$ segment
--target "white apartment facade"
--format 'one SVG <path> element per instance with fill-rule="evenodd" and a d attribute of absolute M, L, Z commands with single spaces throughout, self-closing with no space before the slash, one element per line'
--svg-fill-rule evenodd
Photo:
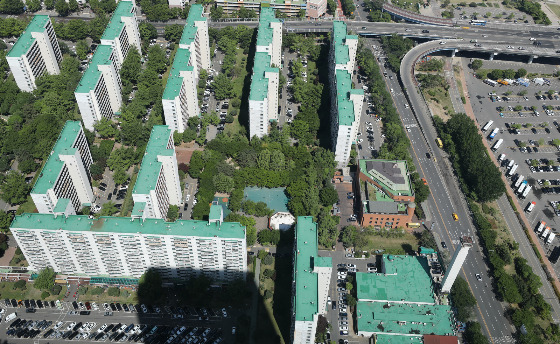
<path fill-rule="evenodd" d="M 249 100 L 249 133 L 251 138 L 255 136 L 261 138 L 267 134 L 270 121 L 278 120 L 278 104 L 279 68 L 281 64 L 282 32 L 282 22 L 275 18 L 275 14 L 273 8 L 262 8 L 261 11 L 258 31 L 255 57 L 251 82 Z"/>
<path fill-rule="evenodd" d="M 172 131 L 184 132 L 187 127 L 188 119 L 192 117 L 200 117 L 200 111 L 198 103 L 197 87 L 200 69 L 210 69 L 210 60 L 208 26 L 207 20 L 203 15 L 203 9 L 202 5 L 194 4 L 189 11 L 189 15 L 180 42 L 180 47 L 176 53 L 172 68 L 162 98 L 165 122 Z"/>
<path fill-rule="evenodd" d="M 101 40 L 101 45 L 109 45 L 113 47 L 115 52 L 117 66 L 119 70 L 131 47 L 131 46 L 135 46 L 140 53 L 141 51 L 141 42 L 137 18 L 135 12 L 134 1 L 121 0 L 118 4 L 112 16 L 110 21 L 105 30 Z"/>
<path fill-rule="evenodd" d="M 314 343 L 318 316 L 326 314 L 330 282 L 332 271 L 332 257 L 318 257 L 318 228 L 312 217 L 300 216 L 297 220 L 295 233 L 294 256 L 294 264 L 292 293 L 293 297 L 292 304 L 292 313 L 291 344 L 305 344 Z"/>
<path fill-rule="evenodd" d="M 84 205 L 90 205 L 94 198 L 90 178 L 90 167 L 93 162 L 85 135 L 80 122 L 76 121 L 67 121 L 63 129 L 30 194 L 39 212 L 52 214 L 56 212 L 71 214 L 79 211 Z"/>
<path fill-rule="evenodd" d="M 238 223 L 179 220 L 173 223 L 169 223 L 156 219 L 135 219 L 119 217 L 103 217 L 96 219 L 78 215 L 62 216 L 47 214 L 23 214 L 15 217 L 10 230 L 29 263 L 29 270 L 38 271 L 48 266 L 62 274 L 83 274 L 91 276 L 132 277 L 138 278 L 148 269 L 153 268 L 158 270 L 164 280 L 183 279 L 202 273 L 216 281 L 229 281 L 245 277 L 246 269 L 246 251 L 245 228 Z"/>
<path fill-rule="evenodd" d="M 46 73 L 53 75 L 60 73 L 59 63 L 62 61 L 62 56 L 52 23 L 48 15 L 35 15 L 25 30 L 11 49 L 6 58 L 11 71 L 20 90 L 27 92 L 32 92 L 36 87 L 36 79 Z"/>
<path fill-rule="evenodd" d="M 335 154 L 335 160 L 339 168 L 345 167 L 348 163 L 352 144 L 356 141 L 363 105 L 364 94 L 363 90 L 353 89 L 352 82 L 352 76 L 355 65 L 358 41 L 357 36 L 347 35 L 347 28 L 345 22 L 335 21 L 333 24 L 333 40 L 329 57 L 330 62 L 331 90 L 331 135 L 333 138 L 333 150 Z"/>
<path fill-rule="evenodd" d="M 168 126 L 161 125 L 153 127 L 151 134 L 132 194 L 135 205 L 132 213 L 133 217 L 165 219 L 170 205 L 180 205 L 182 201 L 178 168 L 173 138 L 173 132 Z"/>

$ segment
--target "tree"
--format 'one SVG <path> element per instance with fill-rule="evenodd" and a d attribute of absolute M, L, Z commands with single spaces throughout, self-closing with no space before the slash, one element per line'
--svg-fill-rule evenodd
<path fill-rule="evenodd" d="M 1 195 L 2 199 L 8 203 L 13 204 L 20 204 L 26 201 L 29 190 L 29 185 L 25 181 L 25 176 L 17 172 L 12 170 L 7 175 L 0 186 Z"/>
<path fill-rule="evenodd" d="M 471 68 L 476 71 L 477 70 L 481 68 L 483 64 L 483 61 L 479 59 L 475 59 L 471 64 Z"/>
<path fill-rule="evenodd" d="M 113 174 L 113 179 L 116 185 L 123 185 L 129 178 L 128 174 L 121 168 L 117 168 Z"/>
<path fill-rule="evenodd" d="M 80 40 L 76 45 L 76 53 L 79 59 L 81 60 L 85 60 L 87 56 L 87 54 L 89 50 L 89 46 L 85 40 Z"/>
<path fill-rule="evenodd" d="M 217 20 L 222 18 L 224 14 L 223 7 L 219 6 L 213 6 L 210 10 L 210 16 L 212 20 Z"/>
<path fill-rule="evenodd" d="M 321 202 L 325 207 L 329 207 L 338 202 L 338 194 L 334 187 L 330 185 L 327 186 L 323 188 L 322 188 L 319 194 L 321 201 Z"/>
<path fill-rule="evenodd" d="M 262 262 L 262 264 L 265 265 L 272 265 L 274 261 L 272 255 L 268 254 L 267 254 L 263 257 Z"/>
<path fill-rule="evenodd" d="M 68 5 L 70 13 L 71 12 L 76 12 L 78 10 L 79 6 L 76 0 L 69 0 Z"/>
<path fill-rule="evenodd" d="M 467 323 L 466 329 L 464 335 L 464 337 L 465 341 L 471 344 L 489 344 L 489 342 L 487 338 L 483 335 L 481 330 L 481 326 L 479 323 L 470 321 L 472 322 Z"/>
<path fill-rule="evenodd" d="M 46 0 L 44 1 L 45 5 L 45 6 L 47 10 L 51 10 L 55 8 L 54 7 L 55 1 L 53 0 Z"/>
<path fill-rule="evenodd" d="M 419 240 L 419 245 L 423 247 L 430 248 L 435 250 L 439 250 L 438 249 L 435 239 L 433 235 L 430 231 L 426 230 L 421 233 Z"/>
<path fill-rule="evenodd" d="M 147 40 L 156 39 L 158 35 L 157 30 L 154 25 L 148 22 L 144 21 L 140 23 L 139 24 L 139 32 L 142 40 Z"/>
<path fill-rule="evenodd" d="M 111 216 L 117 213 L 118 211 L 118 209 L 112 201 L 110 201 L 108 202 L 103 204 L 101 209 L 97 216 Z"/>
<path fill-rule="evenodd" d="M 160 274 L 154 269 L 150 267 L 140 278 L 138 284 L 138 290 L 137 294 L 139 302 L 147 303 L 150 304 L 155 302 L 161 296 L 163 291 L 162 284 L 162 280 Z"/>
<path fill-rule="evenodd" d="M 95 124 L 94 127 L 98 134 L 103 138 L 114 138 L 118 132 L 117 128 L 116 128 L 114 123 L 110 120 L 106 118 L 103 118 Z"/>
<path fill-rule="evenodd" d="M 235 94 L 233 88 L 232 79 L 228 78 L 226 74 L 219 74 L 214 80 L 211 84 L 215 94 L 215 98 L 218 100 L 228 99 L 233 97 Z"/>
<path fill-rule="evenodd" d="M 0 12 L 4 14 L 22 14 L 24 11 L 24 3 L 20 0 L 4 0 L 0 1 Z"/>
<path fill-rule="evenodd" d="M 165 40 L 170 41 L 178 43 L 178 42 L 181 37 L 183 30 L 183 25 L 177 24 L 171 24 L 173 25 L 169 25 L 165 26 Z"/>
<path fill-rule="evenodd" d="M 358 229 L 354 226 L 349 225 L 343 228 L 341 235 L 341 241 L 342 241 L 345 248 L 348 248 L 354 246 L 354 241 L 356 236 L 357 230 Z"/>
<path fill-rule="evenodd" d="M 169 205 L 169 207 L 167 213 L 167 221 L 172 222 L 173 222 L 177 219 L 179 210 L 177 205 Z"/>
<path fill-rule="evenodd" d="M 337 5 L 335 1 L 333 0 L 327 0 L 327 6 L 328 12 L 332 15 L 334 15 L 336 13 Z"/>
<path fill-rule="evenodd" d="M 472 314 L 473 309 L 476 304 L 476 299 L 472 294 L 466 281 L 462 277 L 458 277 L 452 287 L 451 290 L 450 296 L 454 306 L 457 308 L 457 320 L 464 322 L 468 320 Z"/>
<path fill-rule="evenodd" d="M 56 272 L 50 267 L 46 267 L 40 271 L 37 278 L 36 278 L 34 282 L 34 286 L 36 289 L 43 290 L 50 290 L 54 285 L 54 281 L 56 276 Z"/>
<path fill-rule="evenodd" d="M 68 3 L 64 0 L 57 0 L 55 3 L 55 9 L 59 16 L 63 16 L 63 17 L 68 15 L 70 11 Z"/>
<path fill-rule="evenodd" d="M 527 75 L 527 71 L 523 68 L 521 68 L 517 70 L 516 74 L 516 78 L 521 78 L 526 76 Z"/>
<path fill-rule="evenodd" d="M 31 0 L 26 3 L 29 12 L 36 12 L 42 9 L 42 1 L 40 0 Z"/>
<path fill-rule="evenodd" d="M 25 290 L 26 288 L 26 280 L 18 280 L 18 281 L 14 283 L 14 289 L 18 289 Z"/>
<path fill-rule="evenodd" d="M 357 301 L 353 295 L 351 294 L 347 294 L 347 303 L 350 308 L 352 308 L 356 306 L 357 305 Z"/>
<path fill-rule="evenodd" d="M 4 231 L 5 232 L 8 230 L 13 218 L 11 214 L 8 213 L 3 210 L 0 210 L 0 231 Z"/>
<path fill-rule="evenodd" d="M 137 84 L 139 78 L 142 70 L 141 56 L 135 46 L 131 46 L 127 56 L 123 62 L 120 72 L 121 79 L 124 87 L 128 86 L 132 87 L 131 84 Z"/>
<path fill-rule="evenodd" d="M 222 173 L 219 173 L 213 177 L 213 182 L 216 189 L 216 191 L 221 192 L 230 193 L 234 186 L 234 182 L 233 178 Z"/>
<path fill-rule="evenodd" d="M 167 65 L 168 61 L 164 51 L 159 45 L 154 45 L 149 48 L 148 57 L 147 68 L 152 70 L 159 74 L 164 73 L 167 69 Z"/>

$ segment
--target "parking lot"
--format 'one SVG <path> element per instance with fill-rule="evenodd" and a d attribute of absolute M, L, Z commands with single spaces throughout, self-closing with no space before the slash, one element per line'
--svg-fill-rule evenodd
<path fill-rule="evenodd" d="M 23 300 L 19 302 L 7 299 L 2 302 L 4 320 L 0 327 L 6 333 L 5 337 L 24 342 L 30 339 L 46 339 L 50 342 L 61 342 L 69 340 L 92 342 L 114 342 L 173 343 L 199 343 L 210 344 L 233 341 L 233 336 L 236 330 L 230 310 L 205 308 L 138 305 L 129 305 L 114 303 L 97 305 L 93 303 L 56 303 L 37 300 Z"/>
<path fill-rule="evenodd" d="M 560 152 L 553 140 L 560 139 L 560 96 L 556 91 L 560 90 L 560 84 L 557 78 L 546 78 L 551 82 L 540 85 L 530 80 L 528 87 L 517 85 L 505 85 L 493 87 L 476 78 L 469 72 L 465 76 L 470 93 L 471 103 L 479 124 L 484 131 L 485 138 L 492 147 L 501 141 L 499 148 L 494 150 L 496 157 L 501 163 L 501 170 L 506 175 L 520 202 L 531 225 L 535 228 L 540 221 L 545 221 L 555 233 L 560 227 L 560 212 L 552 206 L 560 193 Z M 552 73 L 557 67 L 546 65 L 529 65 L 520 63 L 499 61 L 490 62 L 484 61 L 484 68 L 514 69 L 525 68 L 528 72 L 539 71 L 543 73 Z M 541 238 L 541 244 L 549 254 L 559 241 L 554 241 L 550 244 L 545 244 L 545 238 Z M 494 121 L 488 128 L 484 128 L 490 121 Z"/>

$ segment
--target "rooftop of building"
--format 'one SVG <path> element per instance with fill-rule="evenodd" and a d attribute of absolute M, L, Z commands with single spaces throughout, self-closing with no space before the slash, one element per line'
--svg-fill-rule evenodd
<path fill-rule="evenodd" d="M 288 212 L 287 203 L 288 205 L 288 198 L 286 194 L 285 188 L 281 187 L 275 188 L 266 188 L 253 186 L 249 186 L 244 189 L 244 200 L 250 200 L 256 203 L 263 202 L 267 204 L 267 207 L 277 212 Z"/>
<path fill-rule="evenodd" d="M 43 32 L 47 23 L 50 19 L 48 15 L 35 15 L 30 22 L 26 28 L 20 36 L 7 55 L 7 57 L 19 57 L 25 54 L 29 49 L 35 40 L 30 33 L 35 32 Z"/>
<path fill-rule="evenodd" d="M 399 202 L 373 201 L 367 201 L 363 203 L 366 207 L 363 212 L 365 213 L 388 214 L 398 214 L 406 210 L 406 205 Z"/>
<path fill-rule="evenodd" d="M 199 4 L 193 4 L 189 10 L 189 14 L 186 21 L 180 41 L 180 45 L 189 45 L 194 41 L 196 37 L 196 33 L 198 28 L 196 27 L 195 22 L 200 21 L 207 21 L 207 18 L 203 16 L 203 6 Z"/>
<path fill-rule="evenodd" d="M 378 344 L 423 344 L 422 336 L 399 335 L 389 334 L 377 334 L 375 343 Z"/>
<path fill-rule="evenodd" d="M 71 200 L 67 198 L 62 198 L 58 199 L 57 203 L 53 210 L 53 213 L 63 213 L 65 212 L 67 207 Z"/>
<path fill-rule="evenodd" d="M 350 61 L 349 48 L 346 44 L 347 39 L 353 39 L 357 40 L 359 38 L 355 35 L 348 35 L 347 30 L 347 23 L 340 21 L 333 21 L 333 40 L 335 59 L 335 64 L 346 64 Z"/>
<path fill-rule="evenodd" d="M 248 1 L 240 2 L 237 0 L 220 0 L 216 2 L 220 5 L 220 3 L 230 3 L 241 4 L 245 3 L 258 4 L 266 5 L 270 4 L 277 5 L 282 5 L 301 6 L 305 6 L 307 1 L 303 0 L 294 0 L 290 1 L 286 0 L 252 0 Z M 261 10 L 266 7 L 262 6 Z"/>
<path fill-rule="evenodd" d="M 174 60 L 163 94 L 162 98 L 168 100 L 172 100 L 179 96 L 183 81 L 183 79 L 180 74 L 180 72 L 185 71 L 193 71 L 194 67 L 189 65 L 190 53 L 189 49 L 183 49 L 179 48 L 175 55 Z"/>
<path fill-rule="evenodd" d="M 433 287 L 432 281 L 430 276 L 428 263 L 426 257 L 401 255 L 382 255 L 382 261 L 384 270 L 380 273 L 356 273 L 357 296 L 358 300 L 399 301 L 426 303 L 435 303 Z"/>
<path fill-rule="evenodd" d="M 101 217 L 98 219 L 91 219 L 85 215 L 56 216 L 52 214 L 25 213 L 14 217 L 11 228 L 16 229 L 64 230 L 74 232 L 82 232 L 87 231 L 105 233 L 159 235 L 182 236 L 193 236 L 210 238 L 214 237 L 238 239 L 245 239 L 245 227 L 236 222 L 210 223 L 206 221 L 188 220 L 178 220 L 175 222 L 166 222 L 161 219 L 133 219 L 129 217 Z"/>
<path fill-rule="evenodd" d="M 158 161 L 158 156 L 170 156 L 175 154 L 174 148 L 168 149 L 167 147 L 172 131 L 167 125 L 155 125 L 152 129 L 149 141 L 148 142 L 133 191 L 133 194 L 148 194 L 151 190 L 155 190 L 162 163 Z"/>
<path fill-rule="evenodd" d="M 459 344 L 459 341 L 457 336 L 449 336 L 433 335 L 429 334 L 431 335 L 424 335 L 424 344 Z"/>
<path fill-rule="evenodd" d="M 318 257 L 318 239 L 317 224 L 313 222 L 313 217 L 307 216 L 299 216 L 297 223 L 295 233 L 294 276 L 295 285 L 294 304 L 295 321 L 312 321 L 314 315 L 318 313 L 319 308 L 318 281 L 318 274 L 313 272 L 314 266 L 328 266 L 332 267 L 332 258 L 328 257 Z"/>
<path fill-rule="evenodd" d="M 209 216 L 209 220 L 220 220 L 221 217 L 223 213 L 223 209 L 221 205 L 216 204 L 212 204 L 210 207 Z"/>
<path fill-rule="evenodd" d="M 256 52 L 254 60 L 253 73 L 251 81 L 249 100 L 262 101 L 266 99 L 268 95 L 268 89 L 269 79 L 265 75 L 266 72 L 279 73 L 279 69 L 271 66 L 271 57 L 268 53 L 264 52 Z"/>
<path fill-rule="evenodd" d="M 351 126 L 354 121 L 355 121 L 356 117 L 354 113 L 354 102 L 350 99 L 350 95 L 364 95 L 364 91 L 360 89 L 356 89 L 352 88 L 352 84 L 351 75 L 348 71 L 344 70 L 336 70 L 335 73 L 336 78 L 337 96 L 338 115 L 339 121 L 339 125 Z"/>
<path fill-rule="evenodd" d="M 54 145 L 52 150 L 37 179 L 31 192 L 33 194 L 46 194 L 47 190 L 51 189 L 54 185 L 62 169 L 64 162 L 60 159 L 59 155 L 70 154 L 75 154 L 76 148 L 72 147 L 82 127 L 80 122 L 76 121 L 67 121 Z"/>
<path fill-rule="evenodd" d="M 412 196 L 414 195 L 408 172 L 407 162 L 404 160 L 393 160 L 371 159 L 360 159 L 359 164 L 360 172 L 376 182 L 387 191 L 394 195 Z"/>
<path fill-rule="evenodd" d="M 362 301 L 357 303 L 357 310 L 358 332 L 369 332 L 417 335 L 427 334 L 448 335 L 453 335 L 453 313 L 449 305 L 426 305 L 397 303 L 377 302 L 364 302 Z"/>
<path fill-rule="evenodd" d="M 271 7 L 262 7 L 260 13 L 259 25 L 258 29 L 256 45 L 259 46 L 270 46 L 273 41 L 273 33 L 274 31 L 270 24 L 273 22 L 280 22 L 280 19 L 275 17 L 275 9 Z"/>
<path fill-rule="evenodd" d="M 134 202 L 134 205 L 131 214 L 132 217 L 142 217 L 146 207 L 146 202 Z"/>
<path fill-rule="evenodd" d="M 121 19 L 121 17 L 130 17 L 134 16 L 134 5 L 133 1 L 121 0 L 118 4 L 101 38 L 103 40 L 113 40 L 118 37 L 124 27 L 124 23 Z"/>
<path fill-rule="evenodd" d="M 75 91 L 77 93 L 87 93 L 94 90 L 99 80 L 102 73 L 97 66 L 104 65 L 109 65 L 113 63 L 110 58 L 113 51 L 113 47 L 109 45 L 98 45 L 96 49 L 92 59 L 89 64 L 80 81 Z"/>

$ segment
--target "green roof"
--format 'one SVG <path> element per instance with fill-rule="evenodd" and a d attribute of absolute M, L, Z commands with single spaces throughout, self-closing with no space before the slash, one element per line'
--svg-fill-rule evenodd
<path fill-rule="evenodd" d="M 136 233 L 150 235 L 193 236 L 212 238 L 216 236 L 222 238 L 242 239 L 245 238 L 245 227 L 240 224 L 235 222 L 213 223 L 209 223 L 205 221 L 189 220 L 180 220 L 170 223 L 160 219 L 133 219 L 126 217 L 101 217 L 98 219 L 89 219 L 89 217 L 84 215 L 56 216 L 52 214 L 23 213 L 25 214 L 15 216 L 10 228 L 29 229 L 60 230 L 64 230 L 72 232 L 82 232 L 87 231 L 103 233 L 109 233 L 132 234 Z"/>
<path fill-rule="evenodd" d="M 313 272 L 314 266 L 328 266 L 332 267 L 332 258 L 328 257 L 318 257 L 318 239 L 317 224 L 313 222 L 313 217 L 307 216 L 306 217 L 300 216 L 297 220 L 295 235 L 294 272 L 295 289 L 294 304 L 295 321 L 313 321 L 313 315 L 317 314 L 319 309 L 318 282 L 318 274 Z"/>
<path fill-rule="evenodd" d="M 375 343 L 378 344 L 423 344 L 423 340 L 422 336 L 399 335 L 377 334 Z"/>
<path fill-rule="evenodd" d="M 436 251 L 434 249 L 421 246 L 419 248 L 419 254 L 424 254 L 428 255 L 436 253 Z"/>
<path fill-rule="evenodd" d="M 351 75 L 348 71 L 344 70 L 336 70 L 335 73 L 336 78 L 337 96 L 337 105 L 338 109 L 339 125 L 351 126 L 356 118 L 354 112 L 354 102 L 350 98 L 350 94 L 364 95 L 363 90 L 353 89 L 352 86 Z"/>
<path fill-rule="evenodd" d="M 261 8 L 260 15 L 257 37 L 256 46 L 271 46 L 273 39 L 273 30 L 270 24 L 273 22 L 280 22 L 280 20 L 275 17 L 275 9 L 268 7 Z"/>
<path fill-rule="evenodd" d="M 191 52 L 187 49 L 183 49 L 179 48 L 176 53 L 172 67 L 165 88 L 162 98 L 164 99 L 171 100 L 175 99 L 179 94 L 182 86 L 183 80 L 180 74 L 181 71 L 192 71 L 194 68 L 188 64 Z"/>
<path fill-rule="evenodd" d="M 264 52 L 256 52 L 254 61 L 253 72 L 251 82 L 249 99 L 256 101 L 262 101 L 266 99 L 268 95 L 268 87 L 269 79 L 265 77 L 265 73 L 268 72 L 279 73 L 279 69 L 271 66 L 271 57 L 268 53 Z"/>
<path fill-rule="evenodd" d="M 131 216 L 138 217 L 142 217 L 143 215 L 144 209 L 145 211 L 146 202 L 135 202 L 134 205 L 133 209 L 131 213 Z"/>
<path fill-rule="evenodd" d="M 356 37 L 347 35 L 347 26 L 345 22 L 339 21 L 333 21 L 333 40 L 334 50 L 335 64 L 345 64 L 349 62 L 349 49 L 347 45 L 345 45 L 346 39 Z"/>
<path fill-rule="evenodd" d="M 222 209 L 223 209 L 221 205 L 214 204 L 210 206 L 209 217 L 210 220 L 219 220 L 221 217 L 222 213 Z"/>
<path fill-rule="evenodd" d="M 98 82 L 101 75 L 101 71 L 99 70 L 98 66 L 103 65 L 109 65 L 113 63 L 110 58 L 113 51 L 113 47 L 109 45 L 98 45 L 91 61 L 83 75 L 75 91 L 77 93 L 87 93 L 94 90 Z"/>
<path fill-rule="evenodd" d="M 44 32 L 46 24 L 50 20 L 48 15 L 35 15 L 30 22 L 23 33 L 20 36 L 7 55 L 9 57 L 19 57 L 25 54 L 29 49 L 35 40 L 30 33 L 35 32 Z"/>
<path fill-rule="evenodd" d="M 81 129 L 81 124 L 77 121 L 67 121 L 60 134 L 53 148 L 51 153 L 43 167 L 38 178 L 37 179 L 31 193 L 36 194 L 44 194 L 53 187 L 62 169 L 64 162 L 59 157 L 60 154 L 75 154 L 76 148 L 72 147 Z"/>
<path fill-rule="evenodd" d="M 394 195 L 414 196 L 414 194 L 410 179 L 408 175 L 408 168 L 406 160 L 362 159 L 359 162 L 360 172 L 377 183 L 387 191 Z M 400 173 L 400 177 L 394 173 Z"/>
<path fill-rule="evenodd" d="M 448 305 L 427 305 L 411 304 L 376 302 L 358 302 L 357 309 L 358 333 L 362 332 L 382 332 L 396 334 L 413 334 L 419 336 L 423 334 L 453 335 L 453 313 Z"/>
<path fill-rule="evenodd" d="M 55 213 L 61 213 L 65 212 L 67 207 L 70 202 L 70 199 L 66 198 L 61 198 L 59 199 L 58 199 L 57 203 L 53 211 Z"/>
<path fill-rule="evenodd" d="M 427 260 L 425 257 L 416 256 L 394 255 L 390 257 L 384 254 L 382 258 L 385 270 L 380 273 L 356 273 L 357 296 L 358 300 L 405 301 L 410 302 L 435 303 L 433 292 L 433 286 L 429 271 Z"/>
<path fill-rule="evenodd" d="M 113 40 L 118 37 L 124 27 L 124 23 L 121 19 L 121 17 L 131 17 L 135 14 L 133 14 L 134 5 L 132 1 L 122 0 L 118 2 L 117 7 L 114 12 L 109 23 L 106 28 L 101 39 L 104 40 Z"/>
<path fill-rule="evenodd" d="M 195 26 L 195 22 L 200 21 L 207 21 L 207 18 L 203 16 L 203 6 L 200 4 L 193 4 L 189 10 L 189 14 L 186 21 L 180 41 L 179 45 L 189 45 L 194 41 L 196 37 L 197 27 Z"/>
<path fill-rule="evenodd" d="M 148 194 L 150 191 L 155 189 L 162 164 L 162 163 L 158 161 L 158 156 L 170 156 L 175 154 L 174 149 L 167 149 L 167 145 L 171 134 L 171 129 L 165 125 L 157 125 L 152 128 L 150 138 L 146 148 L 142 162 L 133 191 L 133 194 Z"/>
<path fill-rule="evenodd" d="M 267 207 L 277 212 L 288 212 L 287 203 L 288 205 L 288 197 L 286 196 L 286 192 L 285 187 L 272 188 L 268 188 L 253 186 L 249 186 L 244 189 L 244 196 L 243 200 L 250 200 L 256 203 L 261 202 L 266 203 Z"/>

